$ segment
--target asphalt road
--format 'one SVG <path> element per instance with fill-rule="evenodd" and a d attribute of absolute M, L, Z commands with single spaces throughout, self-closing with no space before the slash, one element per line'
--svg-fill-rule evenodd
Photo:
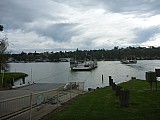
<path fill-rule="evenodd" d="M 66 85 L 63 83 L 36 83 L 34 84 L 22 87 L 9 90 L 0 91 L 0 101 L 3 100 L 16 97 L 29 94 L 32 93 L 36 93 L 38 92 L 50 90 L 59 88 L 61 86 Z"/>

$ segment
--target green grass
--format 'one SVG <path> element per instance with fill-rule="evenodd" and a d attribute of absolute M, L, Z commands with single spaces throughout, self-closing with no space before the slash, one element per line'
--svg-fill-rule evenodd
<path fill-rule="evenodd" d="M 130 90 L 130 94 L 129 107 L 127 108 L 121 108 L 119 105 L 119 99 L 115 94 L 115 92 L 110 88 L 112 87 L 108 87 L 101 89 L 99 89 L 93 92 L 89 93 L 87 93 L 76 98 L 71 102 L 65 105 L 60 109 L 52 113 L 47 120 L 99 120 L 160 120 L 160 91 L 150 91 L 150 87 L 148 83 L 146 81 L 138 80 L 132 80 L 130 81 L 125 83 L 119 84 L 125 88 Z M 158 82 L 159 87 L 160 89 L 160 82 Z"/>
<path fill-rule="evenodd" d="M 4 87 L 8 86 L 13 80 L 13 77 L 15 81 L 21 78 L 28 76 L 26 73 L 16 72 L 11 72 L 9 73 L 4 73 L 4 79 L 3 78 L 4 83 Z M 2 76 L 3 74 L 0 74 L 0 85 L 2 88 Z"/>

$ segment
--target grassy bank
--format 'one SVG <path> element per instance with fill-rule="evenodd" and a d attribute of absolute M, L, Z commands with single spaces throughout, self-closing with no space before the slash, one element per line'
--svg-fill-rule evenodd
<path fill-rule="evenodd" d="M 82 95 L 76 98 L 72 102 L 68 103 L 58 110 L 53 112 L 53 113 L 46 118 L 44 119 L 55 120 L 159 120 L 160 118 L 160 91 L 150 91 L 150 87 L 148 83 L 146 81 L 138 80 L 132 80 L 130 81 L 125 83 L 119 84 L 122 86 L 130 90 L 130 94 L 129 107 L 127 108 L 121 108 L 119 104 L 119 99 L 115 94 L 111 87 L 107 87 L 102 89 L 99 89 L 93 92 Z M 160 90 L 160 82 L 158 82 L 158 87 Z"/>
<path fill-rule="evenodd" d="M 1 89 L 3 87 L 9 87 L 12 82 L 13 82 L 13 77 L 15 81 L 25 77 L 28 76 L 26 73 L 16 72 L 11 72 L 9 73 L 4 73 L 4 75 L 2 74 L 0 74 L 0 85 Z M 2 83 L 2 76 L 3 78 L 3 86 Z"/>

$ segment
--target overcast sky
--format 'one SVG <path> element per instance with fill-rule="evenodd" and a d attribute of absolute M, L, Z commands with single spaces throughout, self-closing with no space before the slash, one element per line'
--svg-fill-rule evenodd
<path fill-rule="evenodd" d="M 81 50 L 100 49 L 111 49 L 115 46 L 123 47 L 132 46 L 160 46 L 160 0 L 0 0 L 0 22 L 4 27 L 3 33 L 0 33 L 0 37 L 2 37 L 6 34 L 8 38 L 9 45 L 8 50 L 12 52 L 20 52 L 22 51 L 27 52 L 58 51 L 65 51 L 76 50 L 77 48 Z"/>

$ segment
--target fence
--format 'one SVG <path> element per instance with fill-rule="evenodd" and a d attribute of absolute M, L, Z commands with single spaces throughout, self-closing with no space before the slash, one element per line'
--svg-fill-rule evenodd
<path fill-rule="evenodd" d="M 77 82 L 79 83 L 74 82 L 70 82 L 70 83 L 60 87 L 59 88 L 46 91 L 44 91 L 36 93 L 31 93 L 27 95 L 17 97 L 0 101 L 0 119 L 3 120 L 9 119 L 10 120 L 22 120 L 20 119 L 27 120 L 35 120 L 39 119 L 43 116 L 60 106 L 65 102 L 76 96 L 80 94 L 84 91 L 84 82 Z"/>

